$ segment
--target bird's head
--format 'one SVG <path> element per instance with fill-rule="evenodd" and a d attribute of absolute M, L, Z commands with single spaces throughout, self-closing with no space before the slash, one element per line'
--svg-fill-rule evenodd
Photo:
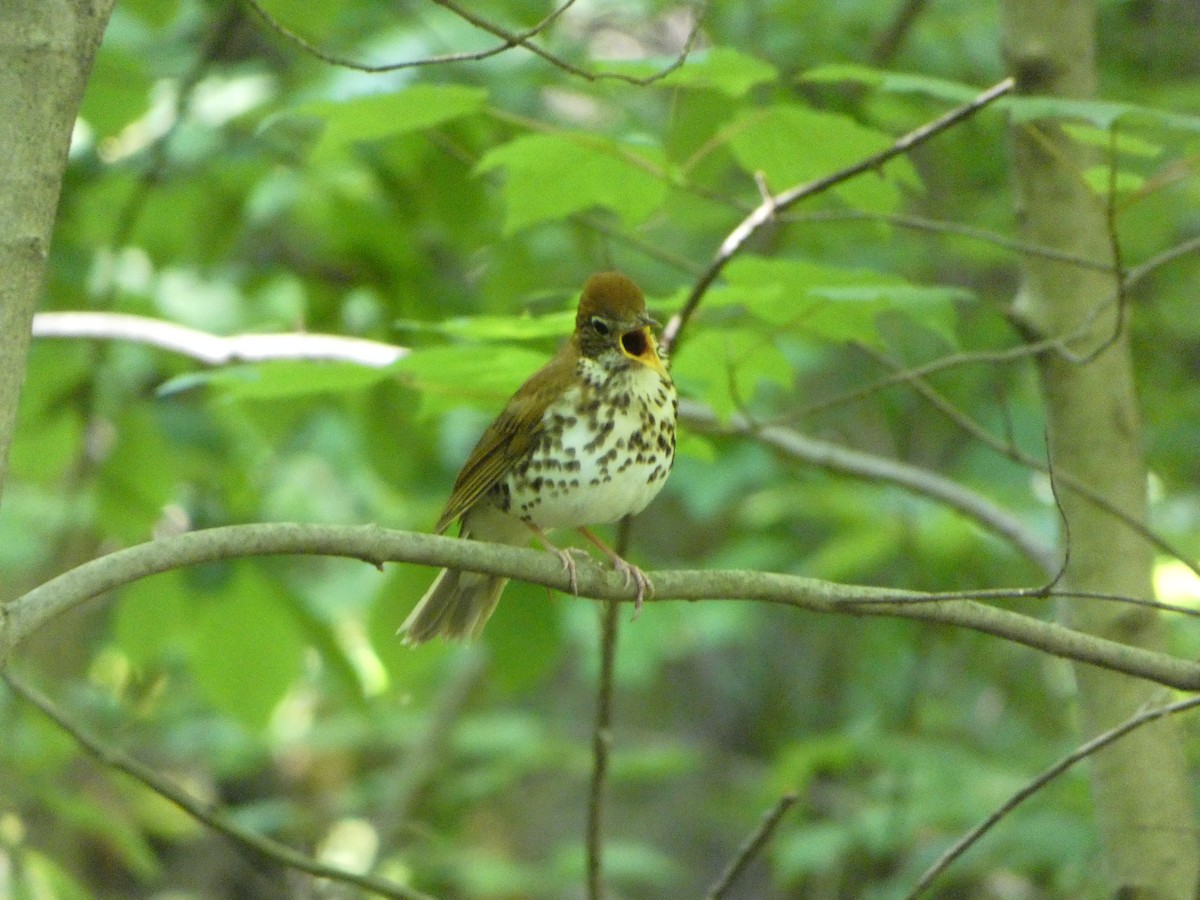
<path fill-rule="evenodd" d="M 623 357 L 649 367 L 667 377 L 665 366 L 659 355 L 656 341 L 651 328 L 658 323 L 647 314 L 643 294 L 632 280 L 616 271 L 593 275 L 586 283 L 581 296 L 576 319 L 576 335 L 582 355 L 596 359 L 615 351 Z"/>

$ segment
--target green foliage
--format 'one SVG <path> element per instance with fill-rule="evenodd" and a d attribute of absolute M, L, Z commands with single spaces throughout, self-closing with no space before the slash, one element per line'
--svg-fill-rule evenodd
<path fill-rule="evenodd" d="M 610 141 L 581 134 L 524 135 L 489 151 L 476 166 L 476 172 L 485 173 L 501 167 L 506 173 L 504 196 L 506 204 L 505 233 L 511 233 L 540 222 L 557 220 L 597 206 L 618 213 L 627 228 L 640 224 L 661 205 L 668 189 L 660 172 L 661 155 L 649 147 L 624 147 Z"/>
<path fill-rule="evenodd" d="M 572 328 L 577 290 L 590 272 L 617 267 L 636 277 L 665 324 L 733 228 L 764 198 L 859 161 L 1002 77 L 992 6 L 927 4 L 891 59 L 878 50 L 894 2 L 708 4 L 697 49 L 684 65 L 647 86 L 572 77 L 522 48 L 483 60 L 370 75 L 321 64 L 237 5 L 122 0 L 97 58 L 69 163 L 47 281 L 45 308 L 137 314 L 223 334 L 308 330 L 402 345 L 411 351 L 386 368 L 290 359 L 209 367 L 179 354 L 122 341 L 35 340 L 0 515 L 0 561 L 6 600 L 92 556 L 186 528 L 289 519 L 430 529 L 479 431 Z M 598 660 L 598 605 L 513 583 L 478 647 L 402 647 L 395 629 L 435 575 L 431 569 L 302 558 L 214 564 L 143 579 L 60 620 L 15 660 L 93 730 L 225 805 L 242 821 L 301 848 L 321 847 L 339 821 L 365 821 L 380 844 L 376 867 L 438 896 L 555 897 L 579 894 Z M 802 797 L 742 884 L 743 897 L 900 896 L 953 840 L 1073 744 L 1072 692 L 1062 665 L 984 638 L 892 621 L 811 616 L 760 603 L 649 603 L 635 622 L 622 611 L 604 864 L 613 894 L 699 896 L 781 793 Z M 913 364 L 1020 344 L 1005 316 L 1021 257 L 1001 241 L 912 223 L 917 216 L 1013 234 L 1003 115 L 993 108 L 928 144 L 777 215 L 721 272 L 671 354 L 682 395 L 715 409 L 913 464 L 989 497 L 1050 542 L 1058 519 L 1030 472 L 977 445 L 903 383 L 857 395 L 892 371 L 872 353 Z M 754 438 L 682 432 L 673 479 L 633 528 L 630 557 L 644 567 L 753 568 L 906 588 L 949 590 L 1037 583 L 1045 576 L 1003 539 L 926 498 L 797 463 Z M 0 691 L 0 868 L 27 897 L 286 894 L 289 887 L 247 867 L 227 844 L 184 825 Z M 1103 4 L 1103 100 L 1008 99 L 1004 111 L 1033 129 L 1051 123 L 1094 149 L 1094 166 L 1078 175 L 1113 207 L 1125 265 L 1137 265 L 1189 238 L 1196 222 L 1197 118 L 1200 100 L 1187 28 L 1150 28 L 1130 4 Z M 1154 523 L 1195 557 L 1200 551 L 1200 424 L 1193 252 L 1137 282 L 1129 298 L 1150 459 L 1163 492 Z M 940 881 L 941 896 L 1084 897 L 1095 885 L 1096 839 L 1082 776 L 1074 774 L 1019 810 Z M 314 45 L 372 64 L 484 49 L 498 42 L 440 8 L 409 16 L 384 3 L 271 0 L 264 8 Z M 659 1 L 572 9 L 533 42 L 591 71 L 648 77 L 669 63 L 686 10 Z M 1040 456 L 1045 435 L 1031 364 L 953 366 L 930 383 L 999 438 Z M 514 0 L 479 11 L 518 31 L 543 19 L 550 4 Z M 1167 620 L 1172 645 L 1194 656 L 1194 628 Z"/>
<path fill-rule="evenodd" d="M 319 139 L 311 151 L 314 163 L 327 158 L 355 143 L 377 141 L 410 132 L 417 132 L 438 126 L 457 118 L 482 110 L 487 98 L 487 90 L 457 85 L 415 84 L 395 93 L 362 96 L 348 101 L 318 101 L 298 106 L 295 116 L 317 118 L 324 124 Z"/>
<path fill-rule="evenodd" d="M 847 116 L 829 113 L 804 106 L 789 104 L 747 110 L 729 125 L 728 138 L 734 157 L 742 168 L 751 175 L 761 173 L 770 189 L 775 192 L 838 170 L 880 151 L 891 143 L 892 138 L 876 129 L 865 127 Z M 920 182 L 910 162 L 901 157 L 887 164 L 880 173 L 873 173 L 835 187 L 835 193 L 849 204 L 871 212 L 889 212 L 896 209 L 901 199 L 899 185 L 917 188 Z"/>

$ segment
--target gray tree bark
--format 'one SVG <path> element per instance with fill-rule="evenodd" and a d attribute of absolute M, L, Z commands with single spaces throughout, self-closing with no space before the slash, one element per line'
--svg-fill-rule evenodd
<path fill-rule="evenodd" d="M 115 0 L 5 0 L 0 5 L 0 493 L 2 497 L 35 307 L 40 295 L 71 134 L 93 60 Z"/>
<path fill-rule="evenodd" d="M 1054 472 L 1067 474 L 1101 492 L 1111 503 L 1139 521 L 1145 521 L 1147 469 L 1141 445 L 1140 417 L 1124 311 L 1116 299 L 1115 277 L 1032 256 L 1025 261 L 1022 286 L 1013 308 L 1015 319 L 1034 340 L 1069 336 L 1067 352 L 1048 351 L 1040 356 L 1040 376 L 1046 407 L 1049 458 Z M 1190 783 L 1177 723 L 1163 720 L 1119 741 L 1093 758 L 1092 779 L 1096 815 L 1114 897 L 1195 898 L 1200 861 Z M 1106 202 L 1087 187 L 1081 173 L 1099 161 L 1050 120 L 1014 124 L 1010 131 L 1017 208 L 1023 240 L 1100 260 L 1112 260 L 1114 253 Z M 1002 5 L 1004 52 L 1020 93 L 1086 99 L 1095 94 L 1095 0 L 1006 0 Z M 1144 598 L 1152 595 L 1152 549 L 1144 539 L 1086 498 L 1059 485 L 1069 557 L 1064 587 Z M 1082 724 L 1090 735 L 1114 726 L 1152 702 L 1165 700 L 1159 686 L 1084 664 L 1075 665 Z M 1077 602 L 1064 609 L 1072 626 L 1091 634 L 1151 650 L 1162 650 L 1163 634 L 1156 612 L 1126 605 Z"/>

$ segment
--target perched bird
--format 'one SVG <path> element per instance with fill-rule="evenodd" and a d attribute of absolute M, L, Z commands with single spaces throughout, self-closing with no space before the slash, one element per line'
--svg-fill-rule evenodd
<path fill-rule="evenodd" d="M 547 529 L 573 527 L 599 547 L 636 588 L 639 607 L 650 585 L 645 575 L 604 544 L 585 526 L 612 522 L 643 510 L 663 487 L 674 461 L 677 400 L 675 387 L 658 350 L 642 293 L 633 281 L 620 273 L 595 274 L 585 285 L 579 303 L 574 333 L 559 352 L 519 388 L 497 419 L 486 430 L 459 473 L 435 531 L 441 533 L 456 519 L 462 518 L 460 537 L 522 546 L 534 535 L 561 559 L 576 592 L 575 563 L 570 553 L 549 543 Z M 478 637 L 498 602 L 507 578 L 444 568 L 401 627 L 406 643 L 416 645 L 439 635 L 453 639 Z"/>

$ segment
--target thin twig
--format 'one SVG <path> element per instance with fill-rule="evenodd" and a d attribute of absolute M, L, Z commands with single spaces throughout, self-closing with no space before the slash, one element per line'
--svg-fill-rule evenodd
<path fill-rule="evenodd" d="M 531 28 L 519 32 L 509 33 L 500 44 L 485 50 L 445 54 L 391 63 L 375 64 L 363 63 L 322 50 L 272 16 L 257 0 L 244 0 L 272 31 L 314 57 L 331 65 L 374 74 L 390 72 L 411 68 L 460 62 L 479 61 L 504 52 L 541 33 L 577 1 L 567 0 Z"/>
<path fill-rule="evenodd" d="M 603 603 L 600 639 L 600 667 L 598 675 L 597 700 L 593 732 L 593 764 L 588 799 L 586 836 L 587 900 L 602 900 L 604 893 L 603 866 L 603 826 L 608 769 L 612 742 L 611 731 L 616 652 L 620 626 L 620 603 L 612 600 Z M 628 551 L 631 534 L 631 521 L 627 516 L 618 527 L 616 551 L 622 558 Z"/>
<path fill-rule="evenodd" d="M 872 66 L 879 68 L 889 68 L 904 41 L 920 15 L 928 4 L 928 0 L 902 0 L 900 8 L 887 28 L 876 40 L 868 56 Z"/>
<path fill-rule="evenodd" d="M 316 877 L 341 882 L 387 897 L 403 900 L 433 900 L 425 894 L 376 876 L 355 873 L 322 863 L 283 844 L 243 828 L 205 802 L 193 797 L 170 780 L 121 750 L 102 741 L 89 733 L 48 698 L 9 671 L 4 671 L 3 678 L 13 692 L 38 709 L 101 763 L 138 781 L 150 790 L 174 804 L 203 824 L 242 847 L 281 865 Z"/>
<path fill-rule="evenodd" d="M 749 863 L 759 854 L 769 841 L 782 818 L 798 800 L 798 796 L 792 792 L 780 798 L 741 847 L 706 895 L 706 900 L 719 900 L 725 896 L 728 889 Z"/>
<path fill-rule="evenodd" d="M 1200 251 L 1200 236 L 1196 236 L 1168 249 L 1146 261 L 1129 269 L 1125 278 L 1125 289 L 1130 289 L 1158 269 L 1187 255 Z"/>
<path fill-rule="evenodd" d="M 1200 609 L 1144 598 L 1101 592 L 1073 590 L 1055 590 L 1042 586 L 1022 589 L 985 589 L 935 593 L 923 596 L 900 599 L 875 597 L 853 601 L 849 606 L 868 606 L 879 603 L 910 605 L 943 602 L 953 600 L 984 600 L 988 601 L 1074 599 L 1103 601 L 1133 605 L 1200 619 Z"/>
<path fill-rule="evenodd" d="M 803 413 L 809 416 L 868 398 L 889 387 L 905 383 L 950 369 L 970 364 L 998 365 L 1023 361 L 1060 345 L 1060 340 L 1053 338 L 1000 350 L 984 351 L 966 351 L 947 355 L 916 366 L 911 367 L 832 397 L 814 402 L 804 407 Z"/>
<path fill-rule="evenodd" d="M 907 896 L 907 900 L 913 900 L 922 894 L 942 872 L 1003 818 L 1025 800 L 1075 764 L 1138 728 L 1162 718 L 1200 706 L 1200 694 L 1171 704 L 1140 713 L 1121 724 L 1093 738 L 1057 762 L 1015 793 L 1004 803 L 952 845 L 921 877 Z"/>
<path fill-rule="evenodd" d="M 277 20 L 256 0 L 244 0 L 271 30 L 307 53 L 331 65 L 369 73 L 382 73 L 417 67 L 482 60 L 517 47 L 523 48 L 568 73 L 589 81 L 608 79 L 621 81 L 639 86 L 646 86 L 664 78 L 681 67 L 691 52 L 697 39 L 704 8 L 698 10 L 682 49 L 666 66 L 649 76 L 637 77 L 617 72 L 594 72 L 576 65 L 534 44 L 531 39 L 544 31 L 577 0 L 567 0 L 534 26 L 521 31 L 511 31 L 450 0 L 431 0 L 436 4 L 448 10 L 471 25 L 501 39 L 501 43 L 482 51 L 452 53 L 396 62 L 377 64 L 363 63 L 323 50 Z"/>
<path fill-rule="evenodd" d="M 603 827 L 608 768 L 612 742 L 611 730 L 613 679 L 620 618 L 620 602 L 609 600 L 602 604 L 601 650 L 596 709 L 592 743 L 593 763 L 588 797 L 586 839 L 587 877 L 587 897 L 591 900 L 601 900 L 604 895 L 603 862 Z"/>
<path fill-rule="evenodd" d="M 1067 263 L 1086 270 L 1111 273 L 1114 267 L 1109 263 L 1098 261 L 1059 249 L 1040 246 L 987 229 L 955 222 L 901 213 L 868 212 L 861 210 L 847 209 L 843 210 L 824 210 L 808 213 L 791 213 L 780 216 L 779 221 L 789 223 L 862 222 L 879 222 L 901 228 L 941 235 L 960 237 L 992 245 L 1015 253 Z"/>
<path fill-rule="evenodd" d="M 727 264 L 745 245 L 747 241 L 776 215 L 803 199 L 818 194 L 867 171 L 876 170 L 895 157 L 902 155 L 976 113 L 1012 90 L 1015 84 L 1013 78 L 1006 78 L 967 103 L 960 106 L 904 135 L 883 150 L 835 172 L 804 184 L 798 185 L 765 199 L 727 235 L 708 267 L 694 285 L 680 312 L 671 319 L 662 339 L 668 350 L 678 340 L 708 290 Z"/>
<path fill-rule="evenodd" d="M 985 496 L 937 473 L 900 461 L 822 441 L 782 425 L 758 425 L 743 415 L 734 413 L 725 424 L 721 422 L 712 408 L 698 402 L 684 399 L 679 404 L 680 421 L 691 430 L 711 434 L 738 434 L 748 436 L 791 458 L 841 474 L 871 481 L 891 483 L 953 509 L 1009 543 L 1049 575 L 1058 569 L 1058 555 L 1051 546 L 1017 517 Z"/>
<path fill-rule="evenodd" d="M 854 346 L 878 361 L 898 370 L 888 381 L 909 385 L 963 431 L 995 452 L 1021 465 L 1039 472 L 1049 473 L 1050 469 L 1048 463 L 1021 450 L 1014 445 L 997 438 L 959 409 L 921 377 L 927 371 L 928 365 L 905 369 L 900 361 L 868 345 L 859 343 Z M 1181 549 L 1160 535 L 1148 525 L 1114 504 L 1091 486 L 1068 472 L 1055 472 L 1058 482 L 1115 518 L 1160 551 L 1179 561 L 1200 577 L 1200 560 L 1192 559 Z"/>
<path fill-rule="evenodd" d="M 566 72 L 589 81 L 609 79 L 621 81 L 638 86 L 647 86 L 666 77 L 681 67 L 691 52 L 699 32 L 704 10 L 703 5 L 698 8 L 691 27 L 681 50 L 666 66 L 649 76 L 638 77 L 616 72 L 593 72 L 574 65 L 525 39 L 521 39 L 501 27 L 467 9 L 454 0 L 431 0 L 436 4 L 449 10 L 475 27 L 488 32 L 507 41 L 512 40 L 524 48 Z"/>

